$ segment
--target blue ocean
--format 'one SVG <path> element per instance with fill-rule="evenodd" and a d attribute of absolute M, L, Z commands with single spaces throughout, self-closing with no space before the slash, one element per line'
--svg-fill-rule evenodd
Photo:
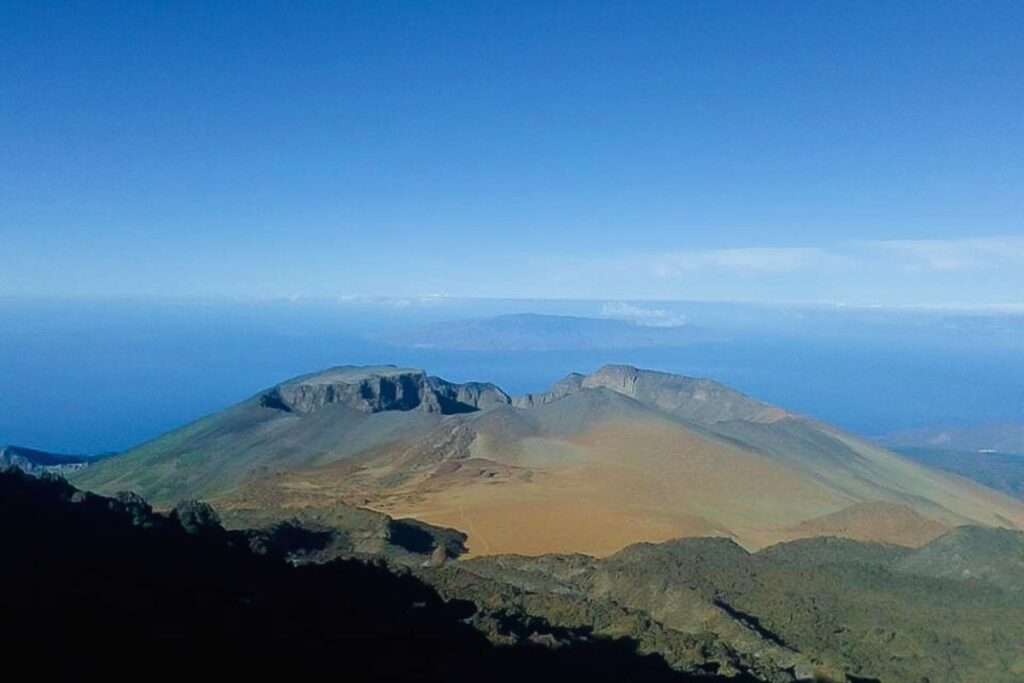
<path fill-rule="evenodd" d="M 671 348 L 466 351 L 387 343 L 374 335 L 385 330 L 392 340 L 419 324 L 520 310 L 580 315 L 599 309 L 585 304 L 451 302 L 439 307 L 372 302 L 357 306 L 320 303 L 0 301 L 0 442 L 69 453 L 97 453 L 123 450 L 234 403 L 289 377 L 340 364 L 395 364 L 419 367 L 453 381 L 491 380 L 512 394 L 539 391 L 571 371 L 589 372 L 606 363 L 624 363 L 718 380 L 760 399 L 870 437 L 910 428 L 1024 421 L 1024 360 L 1021 317 L 917 316 L 834 312 L 781 312 L 709 305 L 676 305 L 694 323 L 722 331 L 721 338 Z"/>

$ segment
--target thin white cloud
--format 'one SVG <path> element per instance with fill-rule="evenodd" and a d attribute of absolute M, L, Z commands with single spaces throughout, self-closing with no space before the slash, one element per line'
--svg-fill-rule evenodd
<path fill-rule="evenodd" d="M 674 313 L 665 309 L 644 307 L 626 302 L 609 302 L 603 305 L 601 312 L 602 317 L 628 321 L 641 326 L 650 327 L 680 327 L 687 324 L 686 316 Z"/>
<path fill-rule="evenodd" d="M 684 279 L 695 274 L 708 274 L 758 276 L 821 272 L 889 270 L 951 272 L 1014 266 L 1024 268 L 1024 237 L 1005 236 L 982 238 L 942 240 L 898 240 L 851 242 L 824 247 L 815 246 L 795 247 L 760 247 L 678 251 L 634 255 L 632 259 L 651 275 L 663 279 Z"/>
<path fill-rule="evenodd" d="M 910 270 L 961 271 L 1011 265 L 1024 267 L 1024 237 L 998 237 L 952 240 L 894 240 L 862 243 L 867 249 L 881 251 L 903 261 L 903 266 Z"/>
<path fill-rule="evenodd" d="M 1024 303 L 1024 236 L 1013 235 L 963 239 L 927 240 L 855 241 L 826 245 L 622 252 L 589 256 L 551 255 L 543 262 L 532 263 L 519 286 L 527 296 L 599 299 L 610 301 L 705 300 L 841 303 L 856 305 L 965 307 L 992 306 L 1015 306 Z M 609 315 L 627 316 L 628 311 L 609 310 Z M 637 319 L 642 313 L 629 314 Z"/>
<path fill-rule="evenodd" d="M 348 294 L 335 296 L 335 300 L 339 303 L 349 305 L 373 306 L 401 309 L 405 309 L 417 306 L 425 307 L 444 304 L 451 299 L 450 295 L 443 293 L 430 293 L 414 296 L 357 295 Z"/>

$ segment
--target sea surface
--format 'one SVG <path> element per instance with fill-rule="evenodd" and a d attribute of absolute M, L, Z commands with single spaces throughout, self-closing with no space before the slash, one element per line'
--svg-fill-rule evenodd
<path fill-rule="evenodd" d="M 570 371 L 589 372 L 606 363 L 621 363 L 715 379 L 761 399 L 870 437 L 918 427 L 1024 421 L 1024 364 L 1019 319 L 993 321 L 970 318 L 931 320 L 887 318 L 884 325 L 865 325 L 857 316 L 809 323 L 806 316 L 718 316 L 719 310 L 706 304 L 686 313 L 700 322 L 700 310 L 716 311 L 703 322 L 727 330 L 721 340 L 674 348 L 547 351 L 471 352 L 396 346 L 378 340 L 380 331 L 412 330 L 421 322 L 470 317 L 511 310 L 509 305 L 449 304 L 440 308 L 374 302 L 352 305 L 275 303 L 268 305 L 222 302 L 139 302 L 0 301 L 0 442 L 69 453 L 96 453 L 123 450 L 232 404 L 289 377 L 340 364 L 394 364 L 415 366 L 454 381 L 491 380 L 513 394 L 541 391 Z M 586 314 L 590 308 L 517 302 L 514 310 Z"/>

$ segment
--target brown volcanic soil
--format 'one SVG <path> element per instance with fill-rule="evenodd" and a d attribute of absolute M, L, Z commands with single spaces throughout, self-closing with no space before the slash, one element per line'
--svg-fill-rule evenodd
<path fill-rule="evenodd" d="M 538 554 L 576 552 L 604 557 L 638 541 L 659 542 L 679 537 L 729 536 L 751 550 L 798 537 L 832 535 L 918 546 L 947 530 L 947 526 L 919 515 L 904 505 L 879 503 L 857 504 L 796 469 L 696 433 L 668 420 L 653 420 L 604 423 L 569 439 L 527 438 L 510 443 L 484 438 L 460 451 L 451 446 L 460 438 L 437 438 L 437 458 L 420 443 L 402 444 L 358 459 L 311 470 L 288 473 L 247 488 L 242 496 L 286 506 L 317 506 L 341 499 L 398 517 L 410 517 L 467 532 L 470 554 Z M 842 510 L 822 517 L 822 511 Z"/>
<path fill-rule="evenodd" d="M 575 552 L 606 556 L 632 543 L 695 536 L 727 536 L 751 550 L 798 537 L 826 534 L 918 546 L 947 528 L 967 524 L 1024 528 L 1024 504 L 951 475 L 931 470 L 813 420 L 785 413 L 712 382 L 610 365 L 593 375 L 567 377 L 558 391 L 509 404 L 497 399 L 506 395 L 489 385 L 441 385 L 471 401 L 484 386 L 494 404 L 479 412 L 467 404 L 448 413 L 403 406 L 368 413 L 344 397 L 302 414 L 279 407 L 264 394 L 85 471 L 75 480 L 106 493 L 132 487 L 165 506 L 184 498 L 202 497 L 226 508 L 328 509 L 340 502 L 465 530 L 473 554 Z M 416 382 L 431 384 L 416 370 Z"/>
<path fill-rule="evenodd" d="M 880 542 L 916 548 L 927 544 L 951 530 L 949 526 L 923 516 L 905 505 L 876 501 L 856 504 L 840 511 L 803 522 L 789 530 L 793 539 L 820 536 L 833 536 L 868 542 Z"/>

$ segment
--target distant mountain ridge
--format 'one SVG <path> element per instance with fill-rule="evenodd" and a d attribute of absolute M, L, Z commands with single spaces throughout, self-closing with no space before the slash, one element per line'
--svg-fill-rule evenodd
<path fill-rule="evenodd" d="M 432 323 L 388 336 L 385 341 L 397 346 L 469 351 L 548 351 L 594 349 L 618 349 L 664 347 L 676 347 L 720 338 L 707 330 L 685 323 L 666 325 L 647 325 L 624 319 L 524 313 L 500 315 L 495 317 Z"/>
<path fill-rule="evenodd" d="M 713 381 L 611 364 L 589 375 L 573 373 L 542 394 L 513 398 L 492 383 L 452 383 L 415 368 L 342 366 L 280 383 L 235 406 L 163 436 L 111 460 L 72 475 L 77 484 L 103 492 L 134 488 L 161 506 L 189 496 L 207 499 L 223 510 L 325 508 L 343 502 L 463 531 L 472 554 L 574 552 L 607 555 L 638 541 L 661 541 L 682 536 L 727 536 L 752 549 L 816 532 L 800 525 L 867 502 L 890 504 L 865 508 L 853 524 L 824 523 L 831 529 L 867 540 L 922 544 L 939 531 L 963 524 L 1024 527 L 1024 506 L 996 493 L 924 467 L 816 421 L 761 402 Z"/>
<path fill-rule="evenodd" d="M 960 451 L 937 448 L 894 447 L 895 451 L 908 458 L 931 467 L 947 471 L 969 479 L 1018 499 L 1024 500 L 1024 455 L 1018 454 L 969 451 Z"/>
<path fill-rule="evenodd" d="M 44 472 L 53 472 L 57 473 L 75 471 L 97 461 L 100 457 L 60 454 L 17 446 L 10 445 L 0 447 L 0 469 L 7 467 L 14 467 L 31 474 L 38 474 Z"/>
<path fill-rule="evenodd" d="M 904 431 L 885 437 L 879 441 L 897 452 L 917 462 L 962 476 L 1024 501 L 1024 424 L 993 424 L 964 428 L 930 428 Z"/>
<path fill-rule="evenodd" d="M 986 453 L 1000 453 L 1024 455 L 1024 424 L 994 424 L 960 428 L 951 427 L 947 428 L 939 427 L 903 431 L 884 437 L 881 441 L 888 446 L 903 448 L 922 448 L 962 452 L 971 451 Z"/>

